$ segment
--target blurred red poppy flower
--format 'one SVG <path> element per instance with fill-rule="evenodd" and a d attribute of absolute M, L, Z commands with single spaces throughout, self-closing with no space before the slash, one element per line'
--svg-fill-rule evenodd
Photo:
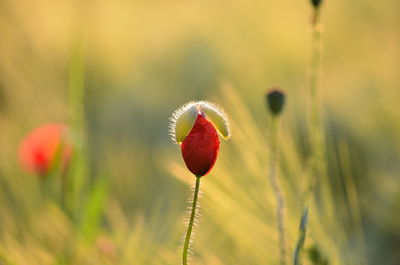
<path fill-rule="evenodd" d="M 68 127 L 64 124 L 59 123 L 47 124 L 35 129 L 26 136 L 21 142 L 19 149 L 19 158 L 21 165 L 27 172 L 34 173 L 43 178 L 48 173 L 56 159 L 59 157 L 62 170 L 65 170 L 70 159 L 72 150 L 71 145 L 67 140 L 66 135 L 68 131 Z"/>
<path fill-rule="evenodd" d="M 171 120 L 171 134 L 175 142 L 181 144 L 181 150 L 184 161 L 187 167 L 192 173 L 198 177 L 208 174 L 213 167 L 216 161 L 219 152 L 220 142 L 218 137 L 218 133 L 225 139 L 230 137 L 229 123 L 224 112 L 214 104 L 203 101 L 199 102 L 191 102 L 185 105 L 173 113 Z"/>

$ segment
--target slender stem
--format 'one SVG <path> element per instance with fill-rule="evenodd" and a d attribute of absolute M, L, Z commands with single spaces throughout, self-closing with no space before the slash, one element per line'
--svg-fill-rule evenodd
<path fill-rule="evenodd" d="M 285 201 L 281 187 L 279 181 L 276 176 L 276 169 L 278 162 L 278 139 L 279 122 L 278 117 L 274 116 L 272 117 L 271 132 L 271 144 L 271 156 L 270 163 L 269 180 L 270 180 L 273 192 L 274 192 L 277 205 L 276 210 L 277 224 L 279 240 L 279 247 L 280 265 L 286 265 L 286 251 L 285 228 Z"/>
<path fill-rule="evenodd" d="M 282 265 L 286 265 L 286 251 L 285 228 L 285 203 L 283 193 L 277 176 L 276 170 L 278 162 L 278 138 L 279 122 L 278 117 L 274 116 L 273 115 L 272 119 L 270 139 L 271 151 L 270 168 L 269 177 L 271 184 L 275 197 L 277 204 L 276 212 L 277 220 L 277 227 L 279 235 L 279 242 L 280 264 Z"/>
<path fill-rule="evenodd" d="M 195 218 L 196 214 L 197 204 L 199 191 L 200 185 L 200 176 L 196 176 L 196 181 L 192 205 L 190 218 L 184 244 L 183 253 L 183 265 L 187 265 L 188 263 L 187 258 L 188 260 L 188 254 L 191 236 L 192 231 Z"/>
<path fill-rule="evenodd" d="M 305 243 L 307 230 L 308 216 L 308 206 L 307 204 L 303 211 L 300 221 L 299 230 L 299 235 L 297 243 L 294 254 L 293 263 L 295 265 L 300 265 L 302 264 L 301 255 L 302 257 L 303 248 Z"/>
<path fill-rule="evenodd" d="M 321 44 L 322 30 L 322 26 L 320 22 L 320 13 L 319 8 L 313 8 L 314 11 L 312 21 L 312 46 L 311 65 L 310 84 L 311 106 L 311 127 L 310 129 L 312 141 L 312 175 L 305 198 L 306 204 L 310 199 L 318 178 L 322 177 L 326 172 L 326 163 L 324 158 L 325 148 L 325 144 L 322 129 L 320 113 L 319 87 L 320 71 Z"/>
<path fill-rule="evenodd" d="M 68 183 L 67 179 L 68 175 L 66 171 L 62 167 L 61 169 L 61 188 L 60 186 L 61 192 L 61 206 L 64 211 L 66 211 L 67 207 L 66 206 L 66 201 L 67 183 Z"/>
<path fill-rule="evenodd" d="M 313 123 L 318 121 L 314 118 L 318 118 L 318 112 L 319 108 L 318 99 L 319 74 L 320 57 L 321 35 L 320 15 L 318 8 L 314 10 L 312 21 L 312 46 L 311 71 L 310 82 L 312 110 L 313 118 Z"/>
<path fill-rule="evenodd" d="M 310 179 L 304 198 L 304 210 L 301 218 L 299 230 L 299 236 L 294 255 L 294 259 L 293 261 L 294 265 L 301 265 L 302 261 L 301 258 L 306 237 L 307 229 L 309 204 L 318 178 L 326 175 L 326 162 L 324 158 L 325 152 L 325 146 L 320 117 L 319 83 L 321 49 L 322 27 L 320 20 L 320 12 L 319 7 L 313 7 L 312 30 L 312 42 L 311 67 L 310 84 L 311 106 L 311 123 L 310 130 L 312 142 L 312 173 Z"/>
<path fill-rule="evenodd" d="M 84 38 L 79 36 L 71 51 L 71 55 L 69 67 L 68 80 L 69 112 L 69 123 L 73 136 L 72 149 L 73 147 L 73 153 L 70 160 L 69 170 L 66 185 L 67 199 L 66 203 L 71 214 L 72 219 L 76 222 L 78 222 L 78 213 L 80 206 L 80 202 L 84 194 L 84 190 L 89 184 L 90 171 L 88 165 L 88 153 L 86 129 L 85 104 L 85 98 L 86 94 L 85 85 L 85 47 Z"/>

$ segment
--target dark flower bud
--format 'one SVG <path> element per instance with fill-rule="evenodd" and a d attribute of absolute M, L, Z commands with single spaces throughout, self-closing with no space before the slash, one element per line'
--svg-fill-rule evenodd
<path fill-rule="evenodd" d="M 323 0 L 311 0 L 311 2 L 315 9 L 316 8 L 320 8 L 318 7 L 322 4 Z"/>
<path fill-rule="evenodd" d="M 269 109 L 273 115 L 279 115 L 282 111 L 284 106 L 285 100 L 285 96 L 283 92 L 281 90 L 277 89 L 272 89 L 266 94 L 266 98 L 267 104 Z"/>

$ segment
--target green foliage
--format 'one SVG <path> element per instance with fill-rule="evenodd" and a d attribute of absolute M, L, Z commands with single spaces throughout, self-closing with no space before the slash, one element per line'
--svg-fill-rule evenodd
<path fill-rule="evenodd" d="M 96 179 L 92 187 L 84 205 L 81 210 L 83 211 L 78 229 L 80 236 L 83 240 L 87 241 L 92 242 L 95 238 L 99 231 L 99 227 L 100 227 L 102 223 L 102 219 L 105 207 L 104 206 L 106 201 L 108 189 L 108 180 L 104 177 Z"/>

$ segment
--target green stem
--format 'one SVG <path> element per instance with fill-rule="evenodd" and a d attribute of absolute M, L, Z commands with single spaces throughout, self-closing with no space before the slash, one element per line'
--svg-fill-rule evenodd
<path fill-rule="evenodd" d="M 303 248 L 305 243 L 307 230 L 308 216 L 308 206 L 307 204 L 303 211 L 300 221 L 299 230 L 299 235 L 297 243 L 294 254 L 293 264 L 296 265 L 300 265 L 302 264 L 301 255 L 302 257 Z"/>
<path fill-rule="evenodd" d="M 85 102 L 85 51 L 84 40 L 80 37 L 71 51 L 71 56 L 70 60 L 68 81 L 69 103 L 69 123 L 73 136 L 73 152 L 69 166 L 69 168 L 66 186 L 67 187 L 66 194 L 66 203 L 67 207 L 71 213 L 74 222 L 78 221 L 79 209 L 85 187 L 89 184 L 89 179 L 90 174 L 88 166 L 87 140 L 86 131 Z"/>
<path fill-rule="evenodd" d="M 320 113 L 319 87 L 320 71 L 321 44 L 322 30 L 322 26 L 320 22 L 320 14 L 318 8 L 314 8 L 314 12 L 312 22 L 312 46 L 311 65 L 310 84 L 311 106 L 311 126 L 310 130 L 312 142 L 312 175 L 305 198 L 306 204 L 310 199 L 318 178 L 321 178 L 326 172 L 326 165 L 324 157 L 325 149 L 324 137 L 323 137 Z"/>
<path fill-rule="evenodd" d="M 312 44 L 311 65 L 310 84 L 311 106 L 311 123 L 310 130 L 312 142 L 311 169 L 312 170 L 310 180 L 304 196 L 304 210 L 301 218 L 299 230 L 299 236 L 294 255 L 294 259 L 293 261 L 294 265 L 301 265 L 302 263 L 301 257 L 306 238 L 308 218 L 309 203 L 312 197 L 313 192 L 317 182 L 317 178 L 320 178 L 326 175 L 326 162 L 324 158 L 325 152 L 325 146 L 320 117 L 319 83 L 321 49 L 322 27 L 320 20 L 320 11 L 318 7 L 314 7 L 313 11 L 312 26 Z"/>
<path fill-rule="evenodd" d="M 64 211 L 68 210 L 67 209 L 66 204 L 66 199 L 67 183 L 68 183 L 67 179 L 68 175 L 66 171 L 62 168 L 61 169 L 61 188 L 60 186 L 61 192 L 61 206 Z"/>
<path fill-rule="evenodd" d="M 196 176 L 196 181 L 192 205 L 190 218 L 184 244 L 183 253 L 183 265 L 187 265 L 188 263 L 187 258 L 188 260 L 188 254 L 190 242 L 191 235 L 196 214 L 197 204 L 199 191 L 200 185 L 200 176 Z"/>
<path fill-rule="evenodd" d="M 273 116 L 272 119 L 270 139 L 271 151 L 270 168 L 269 177 L 271 184 L 275 197 L 277 204 L 276 212 L 277 220 L 277 227 L 279 235 L 279 243 L 280 265 L 286 265 L 286 251 L 285 228 L 285 203 L 283 193 L 279 181 L 276 176 L 276 170 L 278 162 L 278 138 L 279 122 L 278 117 Z"/>

